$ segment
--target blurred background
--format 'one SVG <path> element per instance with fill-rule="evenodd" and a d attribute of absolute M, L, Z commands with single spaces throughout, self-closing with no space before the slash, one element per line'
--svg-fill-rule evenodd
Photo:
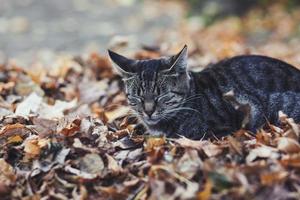
<path fill-rule="evenodd" d="M 0 62 L 14 61 L 25 65 L 29 65 L 37 60 L 49 61 L 58 54 L 84 55 L 93 52 L 104 54 L 107 48 L 115 49 L 129 55 L 137 50 L 143 49 L 152 51 L 171 52 L 177 51 L 185 43 L 189 45 L 191 59 L 191 65 L 204 65 L 222 58 L 239 54 L 252 53 L 264 54 L 281 58 L 299 66 L 300 60 L 299 52 L 300 48 L 300 9 L 298 0 L 186 0 L 78 0 L 0 0 Z"/>

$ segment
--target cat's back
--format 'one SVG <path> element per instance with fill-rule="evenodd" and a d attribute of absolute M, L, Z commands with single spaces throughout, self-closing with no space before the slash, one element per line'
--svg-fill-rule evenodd
<path fill-rule="evenodd" d="M 237 85 L 241 87 L 246 87 L 247 89 L 254 90 L 258 89 L 270 92 L 280 92 L 289 91 L 300 92 L 300 70 L 293 66 L 281 60 L 265 56 L 255 55 L 242 55 L 223 60 L 215 64 L 211 65 L 198 74 L 199 78 L 203 80 L 204 79 L 210 82 L 216 82 L 219 86 L 224 88 Z"/>
<path fill-rule="evenodd" d="M 250 70 L 261 71 L 267 73 L 273 71 L 277 71 L 292 72 L 296 73 L 300 76 L 300 70 L 290 64 L 278 59 L 266 56 L 258 55 L 239 55 L 241 56 L 236 56 L 231 58 L 225 59 L 217 63 L 215 67 L 219 67 L 224 68 L 229 67 L 234 69 L 241 68 L 247 69 Z"/>

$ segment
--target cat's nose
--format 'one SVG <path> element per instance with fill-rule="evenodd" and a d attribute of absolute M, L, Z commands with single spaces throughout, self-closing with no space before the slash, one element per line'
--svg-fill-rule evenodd
<path fill-rule="evenodd" d="M 155 105 L 154 102 L 148 101 L 150 102 L 145 102 L 144 105 L 144 112 L 149 116 L 147 117 L 152 117 L 150 116 L 154 113 L 155 109 Z"/>

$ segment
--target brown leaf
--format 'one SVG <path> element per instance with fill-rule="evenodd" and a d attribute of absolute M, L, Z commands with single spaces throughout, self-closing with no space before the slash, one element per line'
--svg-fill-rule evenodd
<path fill-rule="evenodd" d="M 208 179 L 205 184 L 204 187 L 204 189 L 200 192 L 199 192 L 197 196 L 198 198 L 198 200 L 209 200 L 211 196 L 212 192 L 212 187 L 213 185 L 211 180 L 209 179 Z"/>
<path fill-rule="evenodd" d="M 150 151 L 165 144 L 166 142 L 166 141 L 165 137 L 150 137 L 146 139 L 146 143 L 144 143 L 144 146 L 146 151 Z"/>
<path fill-rule="evenodd" d="M 214 144 L 206 140 L 201 141 L 199 140 L 192 140 L 185 137 L 181 137 L 181 138 L 174 140 L 175 142 L 179 144 L 183 147 L 186 148 L 193 148 L 199 150 L 203 150 L 204 153 L 209 157 L 213 157 L 222 153 L 223 149 L 222 147 Z"/>
<path fill-rule="evenodd" d="M 56 131 L 58 122 L 56 120 L 52 120 L 40 118 L 33 118 L 33 123 L 35 126 L 34 128 L 37 133 L 38 133 L 40 137 L 45 137 L 55 133 Z"/>
<path fill-rule="evenodd" d="M 76 132 L 80 130 L 80 128 L 81 120 L 79 119 L 74 119 L 74 120 L 70 122 L 66 121 L 64 122 L 66 123 L 61 122 L 63 123 L 59 124 L 61 128 L 63 125 L 67 125 L 65 126 L 60 130 L 59 131 L 59 132 L 68 137 L 71 136 L 73 136 Z"/>
<path fill-rule="evenodd" d="M 281 111 L 279 111 L 279 118 L 282 123 L 287 124 L 288 124 L 291 129 L 292 130 L 290 130 L 286 133 L 285 134 L 285 135 L 295 139 L 298 140 L 300 134 L 300 130 L 299 125 L 295 123 L 294 119 L 290 118 L 288 118 L 288 116 Z"/>
<path fill-rule="evenodd" d="M 56 77 L 60 77 L 64 78 L 71 69 L 75 71 L 80 73 L 82 71 L 82 67 L 76 62 L 75 61 L 72 56 L 61 56 L 55 61 L 51 67 L 51 70 L 49 71 L 50 75 Z"/>
<path fill-rule="evenodd" d="M 123 117 L 127 115 L 130 109 L 128 106 L 119 106 L 118 108 L 110 111 L 105 112 L 105 116 L 108 118 L 108 122 L 110 123 L 117 119 L 118 118 Z"/>
<path fill-rule="evenodd" d="M 279 161 L 283 166 L 288 167 L 293 167 L 300 168 L 300 154 L 291 154 L 293 155 L 288 154 L 288 155 L 283 156 L 283 158 Z"/>
<path fill-rule="evenodd" d="M 2 183 L 8 186 L 11 184 L 15 183 L 15 182 L 17 178 L 17 177 L 12 166 L 5 161 L 4 159 L 0 158 L 0 183 Z"/>
<path fill-rule="evenodd" d="M 15 143 L 19 143 L 23 141 L 23 138 L 21 136 L 17 135 L 13 136 L 12 136 L 7 139 L 7 144 Z"/>
<path fill-rule="evenodd" d="M 88 191 L 87 189 L 84 185 L 80 185 L 79 188 L 79 193 L 77 193 L 77 187 L 74 188 L 72 192 L 72 195 L 73 199 L 79 200 L 83 200 L 88 199 Z"/>
<path fill-rule="evenodd" d="M 214 157 L 222 153 L 223 150 L 222 147 L 219 146 L 209 142 L 210 143 L 206 143 L 202 148 L 205 154 L 209 157 Z"/>
<path fill-rule="evenodd" d="M 201 150 L 202 149 L 204 145 L 208 143 L 208 141 L 192 140 L 188 138 L 184 137 L 182 137 L 178 139 L 173 140 L 176 142 L 176 143 L 185 148 L 194 148 L 198 150 Z"/>
<path fill-rule="evenodd" d="M 107 154 L 106 155 L 108 163 L 108 169 L 114 173 L 117 174 L 123 171 L 122 167 L 120 167 L 116 160 L 111 156 Z"/>
<path fill-rule="evenodd" d="M 33 158 L 39 156 L 41 152 L 41 148 L 42 148 L 49 144 L 49 139 L 39 139 L 36 137 L 31 137 L 33 138 L 28 138 L 24 141 L 23 146 L 24 144 L 24 152 L 26 153 L 26 157 L 29 158 Z"/>
<path fill-rule="evenodd" d="M 0 132 L 0 137 L 8 137 L 16 135 L 20 135 L 23 136 L 29 132 L 27 128 L 25 128 L 25 125 L 18 123 L 14 123 L 16 124 L 10 124 L 3 127 Z"/>
<path fill-rule="evenodd" d="M 69 165 L 65 166 L 64 169 L 65 171 L 70 173 L 73 174 L 74 174 L 81 178 L 89 180 L 94 179 L 99 175 L 95 174 L 88 173 L 84 171 L 74 168 Z"/>
<path fill-rule="evenodd" d="M 277 148 L 282 151 L 286 153 L 299 153 L 300 151 L 300 146 L 298 142 L 293 139 L 284 137 L 281 137 L 276 140 L 277 142 Z"/>
<path fill-rule="evenodd" d="M 260 179 L 262 184 L 264 185 L 271 186 L 280 182 L 284 181 L 287 177 L 289 173 L 285 171 L 276 171 L 278 172 L 274 172 L 264 173 L 260 175 Z"/>
<path fill-rule="evenodd" d="M 242 153 L 242 144 L 234 138 L 232 136 L 228 136 L 230 137 L 227 137 L 229 144 L 231 148 L 232 149 L 240 155 L 244 155 Z"/>
<path fill-rule="evenodd" d="M 108 81 L 105 79 L 101 81 L 86 81 L 79 85 L 80 99 L 81 102 L 89 104 L 96 101 L 102 96 L 104 96 L 107 92 L 108 85 Z"/>
<path fill-rule="evenodd" d="M 257 142 L 267 145 L 269 145 L 272 140 L 272 134 L 269 132 L 264 131 L 266 130 L 260 129 L 256 134 L 256 138 Z"/>

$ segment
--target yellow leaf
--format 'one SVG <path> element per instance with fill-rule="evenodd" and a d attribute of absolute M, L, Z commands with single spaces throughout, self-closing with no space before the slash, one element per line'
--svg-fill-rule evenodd
<path fill-rule="evenodd" d="M 16 176 L 12 166 L 7 163 L 4 159 L 0 159 L 0 182 L 5 184 L 6 185 L 10 185 L 10 184 L 15 182 L 17 177 Z"/>
<path fill-rule="evenodd" d="M 105 116 L 108 118 L 108 122 L 110 123 L 116 119 L 120 117 L 122 117 L 126 115 L 126 113 L 127 115 L 130 109 L 128 106 L 120 106 L 122 107 L 118 107 L 118 108 L 111 111 L 109 111 L 105 112 Z"/>
<path fill-rule="evenodd" d="M 15 143 L 19 143 L 23 141 L 23 138 L 19 135 L 14 135 L 16 136 L 12 136 L 7 139 L 7 144 Z"/>
<path fill-rule="evenodd" d="M 146 151 L 150 151 L 156 147 L 158 147 L 164 145 L 166 142 L 165 137 L 151 137 L 147 139 L 145 145 L 145 149 Z"/>
<path fill-rule="evenodd" d="M 27 139 L 29 140 L 25 140 L 24 145 L 24 149 L 25 153 L 29 156 L 27 157 L 34 157 L 38 155 L 39 155 L 41 150 L 39 145 L 38 144 L 38 140 L 36 139 Z"/>
<path fill-rule="evenodd" d="M 275 184 L 276 183 L 283 181 L 288 176 L 288 172 L 284 171 L 277 171 L 279 172 L 275 172 L 265 173 L 260 175 L 261 182 L 263 185 L 267 185 L 271 186 Z"/>
<path fill-rule="evenodd" d="M 50 140 L 46 138 L 42 138 L 44 139 L 39 139 L 38 141 L 38 145 L 41 149 L 42 148 L 49 144 Z"/>
<path fill-rule="evenodd" d="M 208 179 L 205 184 L 204 186 L 204 190 L 202 190 L 202 191 L 198 193 L 198 200 L 209 200 L 211 195 L 212 187 L 212 183 L 210 179 Z"/>

